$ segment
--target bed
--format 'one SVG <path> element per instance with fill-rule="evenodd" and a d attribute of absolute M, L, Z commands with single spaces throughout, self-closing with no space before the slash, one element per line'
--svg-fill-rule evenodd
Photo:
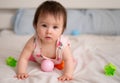
<path fill-rule="evenodd" d="M 93 1 L 85 0 L 76 0 L 72 1 L 72 0 L 68 1 L 62 0 L 56 0 L 62 3 L 67 9 L 68 17 L 68 21 L 67 28 L 64 34 L 70 39 L 71 43 L 71 47 L 73 54 L 77 61 L 77 65 L 75 68 L 74 75 L 74 79 L 70 81 L 65 81 L 65 83 L 116 83 L 120 83 L 120 63 L 119 65 L 120 57 L 120 25 L 119 21 L 120 17 L 120 9 L 119 11 L 120 5 L 120 1 L 116 0 L 91 0 Z M 30 75 L 30 77 L 24 80 L 19 80 L 13 76 L 17 75 L 16 74 L 16 67 L 11 67 L 7 65 L 6 64 L 6 59 L 10 56 L 14 57 L 17 61 L 19 56 L 19 55 L 27 40 L 34 34 L 34 30 L 32 26 L 32 21 L 35 9 L 39 3 L 43 2 L 41 1 L 36 0 L 36 1 L 31 0 L 27 3 L 28 0 L 23 1 L 25 0 L 17 1 L 13 0 L 10 2 L 7 0 L 1 0 L 0 7 L 0 18 L 1 16 L 2 20 L 0 23 L 0 83 L 61 83 L 63 82 L 58 81 L 57 77 L 62 74 L 62 71 L 55 69 L 51 72 L 47 73 L 42 71 L 41 70 L 38 64 L 33 62 L 29 62 L 27 71 Z M 114 75 L 112 76 L 106 76 L 104 70 L 105 65 L 109 64 L 107 63 L 113 63 L 116 67 L 116 71 Z M 67 4 L 70 2 L 72 4 Z"/>

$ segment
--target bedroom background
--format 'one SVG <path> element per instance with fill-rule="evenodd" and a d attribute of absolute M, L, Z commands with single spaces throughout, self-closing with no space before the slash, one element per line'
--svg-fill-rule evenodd
<path fill-rule="evenodd" d="M 60 2 L 66 7 L 68 15 L 67 28 L 67 29 L 65 32 L 65 34 L 75 34 L 73 33 L 77 31 L 77 33 L 84 34 L 90 34 L 107 35 L 120 35 L 120 15 L 119 4 L 120 2 L 117 0 L 90 0 L 92 1 L 84 0 L 85 1 L 79 0 L 72 1 L 72 0 L 67 1 L 61 0 L 57 0 Z M 23 35 L 28 34 L 32 34 L 34 31 L 32 24 L 32 20 L 34 15 L 35 9 L 40 3 L 44 1 L 45 0 L 21 0 L 17 2 L 16 1 L 16 0 L 9 1 L 7 0 L 0 0 L 0 19 L 1 17 L 0 24 L 0 30 L 9 29 L 13 29 L 16 34 Z"/>
<path fill-rule="evenodd" d="M 120 83 L 120 63 L 119 65 L 120 59 L 120 0 L 55 0 L 58 1 L 66 7 L 68 16 L 67 27 L 67 29 L 64 34 L 68 34 L 67 35 L 71 42 L 71 46 L 73 53 L 79 64 L 76 66 L 74 74 L 74 80 L 64 82 L 67 83 Z M 14 57 L 17 61 L 19 55 L 27 40 L 33 35 L 34 31 L 32 24 L 32 21 L 35 10 L 37 6 L 45 0 L 0 0 L 0 83 L 39 83 L 37 82 L 44 83 L 62 83 L 57 80 L 57 77 L 63 72 L 56 70 L 55 68 L 53 72 L 47 73 L 41 71 L 39 65 L 31 62 L 29 63 L 28 72 L 30 75 L 29 79 L 23 80 L 19 80 L 13 77 L 14 76 L 16 75 L 16 66 L 15 68 L 9 67 L 11 66 L 6 65 L 6 59 L 10 56 Z M 110 62 L 114 64 L 117 68 L 116 73 L 112 76 L 106 76 L 104 72 L 104 66 Z"/>

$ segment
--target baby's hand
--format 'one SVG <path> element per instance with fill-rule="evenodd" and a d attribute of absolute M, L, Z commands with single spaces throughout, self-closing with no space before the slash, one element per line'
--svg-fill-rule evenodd
<path fill-rule="evenodd" d="M 28 78 L 29 75 L 26 73 L 20 73 L 15 76 L 15 77 L 19 79 L 23 80 L 27 78 Z"/>
<path fill-rule="evenodd" d="M 67 80 L 68 81 L 73 79 L 72 76 L 73 75 L 69 75 L 65 74 L 61 76 L 58 78 L 58 80 L 63 81 Z"/>

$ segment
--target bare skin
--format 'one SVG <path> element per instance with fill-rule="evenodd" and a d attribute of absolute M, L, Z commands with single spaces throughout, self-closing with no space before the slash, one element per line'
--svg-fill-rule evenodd
<path fill-rule="evenodd" d="M 56 48 L 55 47 L 57 39 L 61 36 L 63 28 L 63 21 L 62 17 L 58 18 L 55 19 L 55 17 L 51 15 L 48 14 L 48 16 L 39 18 L 37 25 L 34 26 L 36 30 L 36 34 L 38 35 L 39 39 L 40 42 L 41 40 L 41 43 L 43 51 L 42 50 L 43 55 L 49 58 L 51 58 L 55 57 L 55 52 Z M 17 73 L 16 77 L 23 80 L 29 77 L 29 75 L 26 70 L 27 69 L 28 61 L 29 63 L 29 58 L 32 53 L 34 50 L 34 42 L 33 44 L 34 38 L 32 37 L 26 44 L 21 54 L 20 55 L 19 61 L 18 62 Z M 73 79 L 74 63 L 70 47 L 68 46 L 67 45 L 64 49 L 63 54 L 63 58 L 65 65 L 65 66 L 64 70 L 63 75 L 62 74 L 59 78 L 58 76 L 58 80 L 63 81 L 68 80 L 66 81 L 71 80 Z M 49 52 L 49 56 L 47 55 Z M 51 48 L 51 50 L 48 49 Z"/>

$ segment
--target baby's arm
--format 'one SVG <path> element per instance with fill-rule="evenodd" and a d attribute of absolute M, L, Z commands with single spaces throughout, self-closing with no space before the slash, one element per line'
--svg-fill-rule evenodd
<path fill-rule="evenodd" d="M 69 46 L 66 46 L 64 49 L 63 53 L 63 57 L 65 65 L 64 71 L 63 75 L 58 78 L 59 80 L 63 81 L 67 80 L 71 80 L 72 78 L 73 73 L 74 69 L 74 64 L 75 66 L 73 59 L 71 51 Z"/>
<path fill-rule="evenodd" d="M 32 53 L 34 48 L 33 41 L 33 37 L 30 39 L 29 40 L 26 44 L 21 54 L 20 53 L 20 57 L 18 61 L 17 72 L 17 76 L 15 76 L 19 79 L 24 79 L 28 77 L 28 74 L 26 72 L 27 67 L 29 58 Z"/>

